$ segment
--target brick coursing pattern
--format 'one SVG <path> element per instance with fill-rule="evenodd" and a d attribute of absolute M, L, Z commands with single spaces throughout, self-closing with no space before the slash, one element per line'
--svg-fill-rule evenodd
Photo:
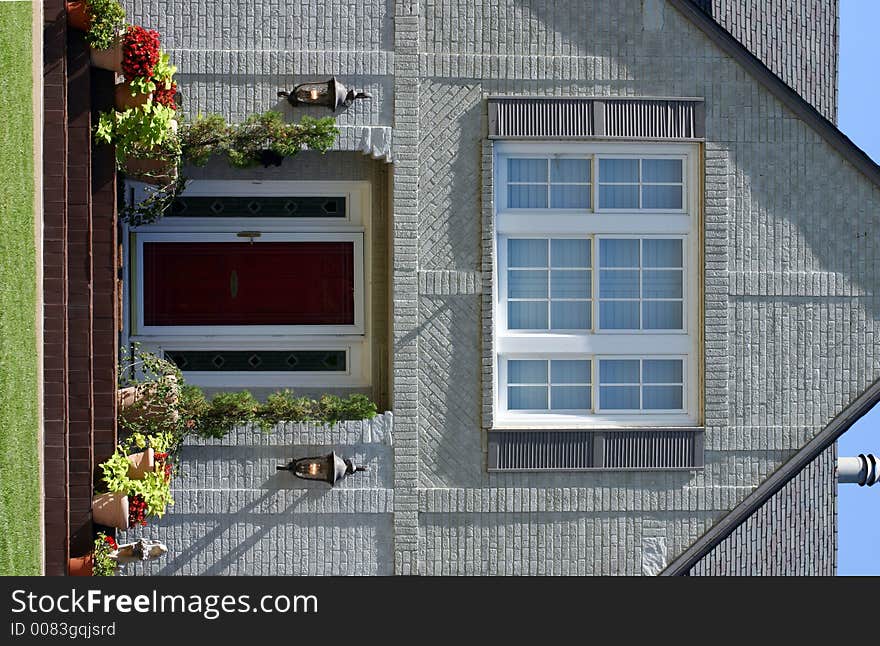
<path fill-rule="evenodd" d="M 837 98 L 839 23 L 839 0 L 701 0 L 702 8 L 741 42 L 777 75 L 833 123 L 837 121 Z"/>
<path fill-rule="evenodd" d="M 837 447 L 836 443 L 820 455 L 746 521 L 691 569 L 690 576 L 836 576 L 837 550 L 837 482 L 836 475 Z"/>
<path fill-rule="evenodd" d="M 283 423 L 268 433 L 251 426 L 236 428 L 221 440 L 190 441 L 182 450 L 180 467 L 172 486 L 175 503 L 164 517 L 147 526 L 117 533 L 120 543 L 142 538 L 163 541 L 169 549 L 169 554 L 145 564 L 126 565 L 124 574 L 193 575 L 197 574 L 354 575 L 392 575 L 392 518 L 394 499 L 391 452 L 393 418 L 389 412 L 366 422 L 344 422 L 333 425 Z M 332 488 L 324 483 L 304 481 L 276 468 L 295 458 L 325 454 L 330 443 L 340 454 L 368 468 L 343 480 Z"/>
<path fill-rule="evenodd" d="M 296 26 L 282 44 L 259 45 L 275 51 L 321 51 L 326 58 L 310 58 L 303 75 L 337 67 L 347 85 L 384 88 L 373 101 L 339 117 L 346 123 L 394 127 L 394 167 L 388 227 L 393 247 L 390 282 L 392 398 L 396 429 L 390 455 L 393 496 L 388 533 L 364 532 L 393 546 L 392 570 L 398 574 L 559 573 L 596 574 L 648 574 L 681 552 L 782 464 L 880 374 L 880 357 L 875 344 L 880 308 L 876 292 L 880 262 L 867 234 L 879 225 L 880 191 L 670 5 L 632 0 L 585 4 L 564 0 L 397 0 L 363 5 L 394 24 L 389 37 L 376 36 L 359 47 L 379 61 L 377 51 L 393 51 L 393 70 L 351 76 L 348 53 L 339 53 L 336 67 L 326 53 L 349 46 L 337 41 L 314 42 Z M 485 432 L 492 424 L 493 294 L 492 143 L 485 140 L 485 96 L 492 94 L 652 96 L 705 97 L 707 136 L 704 153 L 703 245 L 706 466 L 701 472 L 541 474 L 485 473 Z M 231 114 L 264 106 L 278 84 L 271 67 L 257 70 L 247 56 L 227 59 L 236 72 L 221 79 L 193 70 L 186 87 L 194 103 Z M 194 21 L 175 14 L 175 49 L 217 48 L 188 39 Z M 335 1 L 323 4 L 336 17 L 349 2 Z M 272 572 L 257 556 L 253 573 Z M 219 23 L 235 11 L 227 0 Z M 128 2 L 143 11 L 156 3 Z M 648 3 L 662 15 L 642 13 Z"/>

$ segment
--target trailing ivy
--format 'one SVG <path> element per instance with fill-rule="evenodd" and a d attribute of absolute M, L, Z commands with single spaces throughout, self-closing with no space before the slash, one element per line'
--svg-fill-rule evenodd
<path fill-rule="evenodd" d="M 324 153 L 331 148 L 340 131 L 331 116 L 318 119 L 305 116 L 297 123 L 287 123 L 280 112 L 271 111 L 249 117 L 241 124 L 230 126 L 220 114 L 200 115 L 176 128 L 174 136 L 152 145 L 151 150 L 160 150 L 167 159 L 179 159 L 179 165 L 205 166 L 212 157 L 225 158 L 229 165 L 236 168 L 276 165 L 306 149 Z M 101 142 L 117 141 L 117 155 L 123 159 L 134 151 L 143 154 L 137 147 L 145 135 L 157 139 L 157 132 L 168 132 L 158 127 L 166 124 L 160 122 L 168 107 L 149 103 L 150 119 L 123 118 L 103 115 L 96 135 Z M 158 187 L 147 189 L 147 197 L 136 204 L 124 206 L 120 212 L 121 219 L 133 227 L 153 223 L 161 217 L 186 188 L 187 180 L 179 173 L 176 179 Z"/>

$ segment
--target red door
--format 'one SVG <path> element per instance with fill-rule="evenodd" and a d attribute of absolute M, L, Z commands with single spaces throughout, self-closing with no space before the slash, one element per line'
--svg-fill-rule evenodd
<path fill-rule="evenodd" d="M 283 325 L 354 325 L 354 242 L 251 242 L 231 243 L 191 242 L 144 242 L 144 323 L 148 326 Z"/>

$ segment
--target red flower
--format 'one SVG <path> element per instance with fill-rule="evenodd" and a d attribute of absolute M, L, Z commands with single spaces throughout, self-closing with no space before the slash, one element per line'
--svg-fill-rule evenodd
<path fill-rule="evenodd" d="M 156 460 L 164 460 L 168 457 L 168 453 L 166 452 L 155 452 L 154 456 Z"/>
<path fill-rule="evenodd" d="M 123 37 L 123 60 L 122 67 L 125 78 L 130 81 L 137 77 L 152 77 L 154 68 L 160 57 L 159 48 L 160 44 L 158 31 L 152 30 L 147 30 L 139 26 L 131 26 Z"/>
<path fill-rule="evenodd" d="M 133 527 L 139 524 L 143 526 L 146 525 L 146 504 L 143 497 L 139 494 L 135 495 L 129 497 L 129 527 Z"/>
<path fill-rule="evenodd" d="M 105 538 L 105 542 L 109 545 L 112 550 L 116 550 L 118 549 L 118 545 L 114 538 L 110 536 L 105 535 L 104 540 Z"/>
<path fill-rule="evenodd" d="M 154 101 L 159 104 L 166 106 L 174 110 L 178 110 L 175 101 L 177 90 L 177 86 L 176 82 L 172 82 L 170 88 L 166 89 L 157 89 L 154 93 Z"/>

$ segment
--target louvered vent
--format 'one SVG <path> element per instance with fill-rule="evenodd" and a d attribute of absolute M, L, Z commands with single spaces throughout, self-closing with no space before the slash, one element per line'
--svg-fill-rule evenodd
<path fill-rule="evenodd" d="M 622 431 L 494 431 L 489 433 L 489 471 L 574 471 L 600 469 L 616 470 L 631 469 L 645 470 L 656 469 L 693 469 L 703 467 L 703 428 L 694 429 Z"/>
<path fill-rule="evenodd" d="M 623 101 L 604 101 L 604 115 L 605 135 L 609 137 L 661 139 L 696 139 L 696 118 L 697 106 L 696 102 L 670 101 L 621 100 Z"/>
<path fill-rule="evenodd" d="M 701 140 L 705 135 L 705 107 L 702 99 L 683 99 L 616 97 L 569 98 L 555 97 L 489 97 L 489 137 L 495 139 L 616 139 Z"/>
<path fill-rule="evenodd" d="M 497 125 L 499 137 L 535 138 L 575 138 L 593 136 L 594 130 L 592 102 L 580 100 L 544 100 L 540 99 L 528 100 L 502 100 L 497 100 Z"/>
<path fill-rule="evenodd" d="M 695 434 L 687 431 L 659 431 L 643 432 L 609 432 L 604 439 L 604 467 L 613 469 L 618 468 L 642 468 L 646 469 L 659 468 L 689 468 L 695 466 Z"/>
<path fill-rule="evenodd" d="M 593 461 L 592 432 L 536 431 L 534 432 L 504 432 L 492 434 L 497 443 L 497 470 L 579 470 L 591 468 Z"/>

